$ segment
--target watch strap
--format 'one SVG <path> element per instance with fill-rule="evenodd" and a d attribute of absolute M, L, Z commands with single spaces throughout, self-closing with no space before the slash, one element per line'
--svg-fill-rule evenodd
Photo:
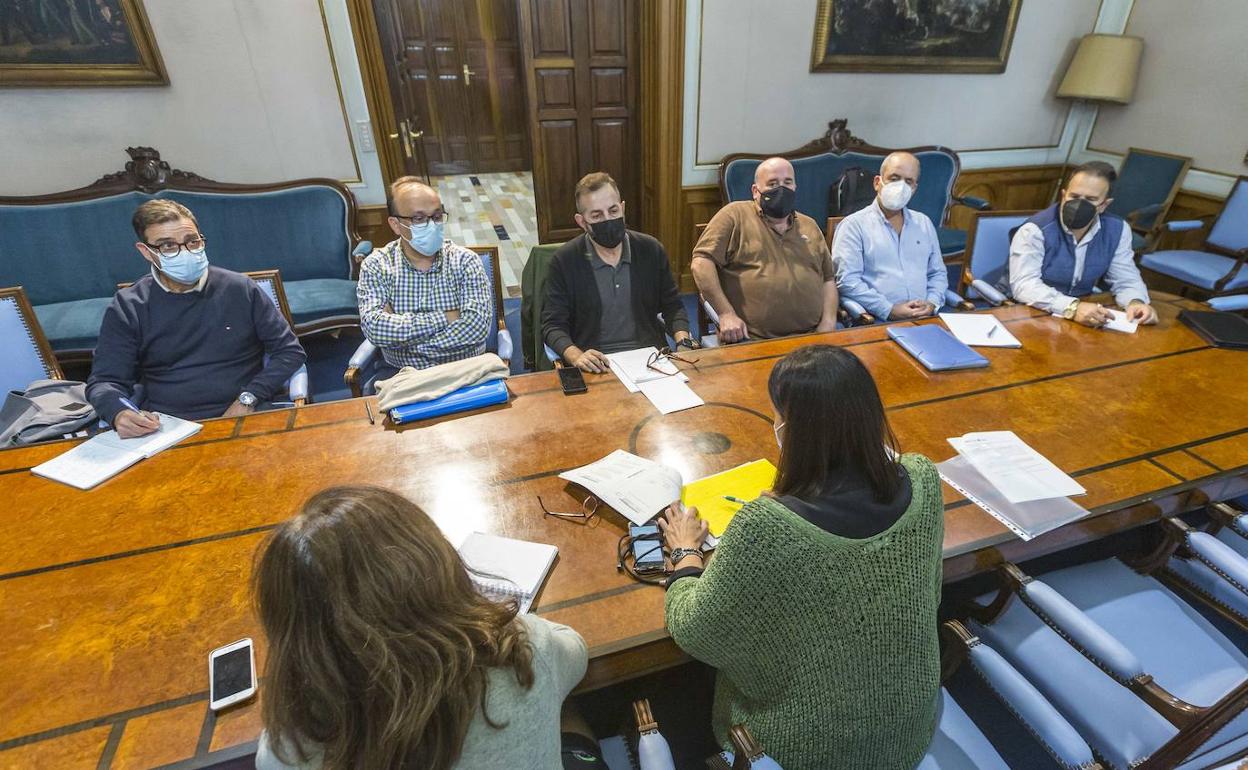
<path fill-rule="evenodd" d="M 700 549 L 680 548 L 674 548 L 669 554 L 671 562 L 674 565 L 689 556 L 696 555 L 700 561 L 704 561 L 704 554 Z"/>

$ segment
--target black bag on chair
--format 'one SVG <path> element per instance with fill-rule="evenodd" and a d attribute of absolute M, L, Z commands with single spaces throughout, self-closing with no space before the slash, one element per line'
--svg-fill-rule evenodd
<path fill-rule="evenodd" d="M 858 167 L 852 167 L 845 170 L 829 190 L 829 217 L 845 217 L 869 206 L 876 196 L 873 184 L 875 174 Z"/>

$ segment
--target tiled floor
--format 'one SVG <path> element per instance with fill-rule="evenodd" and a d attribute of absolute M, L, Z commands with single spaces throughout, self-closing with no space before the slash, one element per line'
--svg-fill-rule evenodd
<path fill-rule="evenodd" d="M 530 250 L 537 242 L 537 227 L 532 176 L 530 172 L 497 173 L 435 177 L 433 181 L 450 216 L 445 235 L 461 245 L 499 245 L 504 297 L 520 297 L 520 277 Z"/>

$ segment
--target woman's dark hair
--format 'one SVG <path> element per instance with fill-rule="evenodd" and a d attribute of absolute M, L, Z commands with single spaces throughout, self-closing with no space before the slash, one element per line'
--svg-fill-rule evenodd
<path fill-rule="evenodd" d="M 328 488 L 309 499 L 298 515 L 278 527 L 260 550 L 253 578 L 257 611 L 268 641 L 262 714 L 274 753 L 288 764 L 308 759 L 309 742 L 324 748 L 323 768 L 449 768 L 458 759 L 469 724 L 479 709 L 493 727 L 485 708 L 488 668 L 512 668 L 519 684 L 527 690 L 534 682 L 532 648 L 514 607 L 490 603 L 478 593 L 458 553 L 423 510 L 398 494 L 371 486 Z"/>
<path fill-rule="evenodd" d="M 896 451 L 896 441 L 885 415 L 883 405 L 871 374 L 856 356 L 844 349 L 829 345 L 812 345 L 798 349 L 781 360 L 771 371 L 767 388 L 772 402 L 785 424 L 778 473 L 773 488 L 774 494 L 808 498 L 823 494 L 850 472 L 868 482 L 878 503 L 890 501 L 898 494 L 901 483 L 900 468 L 884 447 Z"/>

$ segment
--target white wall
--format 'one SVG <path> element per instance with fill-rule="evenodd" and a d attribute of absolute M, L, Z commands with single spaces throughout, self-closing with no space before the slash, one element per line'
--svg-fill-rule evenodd
<path fill-rule="evenodd" d="M 965 168 L 1062 161 L 1061 142 L 1070 104 L 1052 96 L 1077 39 L 1094 29 L 1099 4 L 1085 0 L 1024 1 L 1006 71 L 1000 74 L 890 73 L 812 73 L 808 70 L 817 0 L 760 3 L 753 0 L 687 0 L 685 185 L 715 182 L 714 166 L 727 152 L 789 150 L 819 136 L 831 118 L 847 117 L 852 132 L 868 141 L 885 146 L 943 144 L 961 151 Z"/>
<path fill-rule="evenodd" d="M 171 82 L 169 87 L 114 88 L 8 89 L 0 92 L 0 195 L 31 195 L 83 186 L 125 165 L 125 146 L 154 146 L 171 165 L 225 182 L 270 182 L 318 175 L 350 182 L 362 203 L 384 201 L 376 155 L 361 151 L 358 127 L 353 141 L 347 122 L 368 118 L 344 0 L 325 0 L 325 11 L 317 0 L 147 0 L 145 6 Z M 344 90 L 340 98 L 332 59 L 337 59 Z M 334 39 L 333 58 L 326 35 Z"/>
<path fill-rule="evenodd" d="M 1193 156 L 1195 167 L 1211 173 L 1192 172 L 1186 186 L 1220 194 L 1228 192 L 1232 176 L 1248 173 L 1248 166 L 1243 161 L 1248 143 L 1248 70 L 1243 49 L 1244 32 L 1248 29 L 1248 4 L 1241 0 L 1203 0 L 1197 3 L 1176 3 L 1171 0 L 1135 0 L 1125 32 L 1145 39 L 1136 94 L 1129 105 L 1102 105 L 1089 139 L 1089 157 L 1107 153 L 1120 154 L 1133 146 Z"/>

